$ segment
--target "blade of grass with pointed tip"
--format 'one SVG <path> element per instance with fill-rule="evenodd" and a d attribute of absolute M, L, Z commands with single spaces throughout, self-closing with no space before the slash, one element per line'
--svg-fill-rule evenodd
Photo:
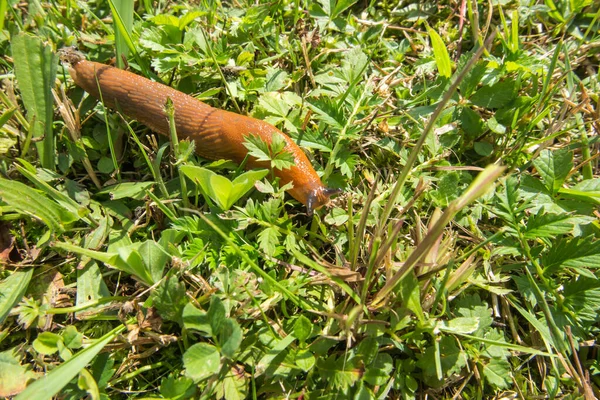
<path fill-rule="evenodd" d="M 479 174 L 463 195 L 451 203 L 415 250 L 410 255 L 403 265 L 375 296 L 370 306 L 377 308 L 381 306 L 387 296 L 428 252 L 442 234 L 446 226 L 454 217 L 459 211 L 481 196 L 492 187 L 495 181 L 501 174 L 504 170 L 503 166 L 491 165 Z"/>
<path fill-rule="evenodd" d="M 130 39 L 133 26 L 134 4 L 134 0 L 121 0 L 114 3 L 116 12 L 114 13 L 115 27 L 116 64 L 118 68 L 125 70 L 127 57 L 128 57 L 130 51 L 128 41 Z M 118 25 L 122 24 L 122 28 Z"/>
<path fill-rule="evenodd" d="M 429 120 L 419 139 L 410 152 L 407 162 L 402 170 L 400 175 L 390 194 L 389 199 L 381 215 L 380 219 L 381 223 L 377 227 L 376 235 L 380 237 L 392 212 L 397 203 L 397 198 L 414 164 L 425 141 L 432 130 L 435 123 L 461 82 L 482 55 L 486 48 L 490 47 L 496 35 L 496 30 L 487 39 L 485 45 L 479 48 L 460 72 L 439 103 Z"/>
<path fill-rule="evenodd" d="M 434 55 L 435 62 L 439 73 L 442 77 L 446 78 L 450 78 L 452 73 L 452 64 L 446 47 L 443 41 L 440 36 L 436 31 L 429 27 L 428 31 L 432 46 Z"/>
<path fill-rule="evenodd" d="M 39 156 L 41 165 L 45 168 L 53 170 L 55 165 L 55 150 L 53 130 L 53 98 L 51 90 L 55 82 L 58 60 L 57 55 L 53 53 L 51 47 L 45 45 L 40 38 L 26 33 L 21 33 L 13 37 L 11 47 L 15 73 L 23 102 L 27 111 L 27 117 L 31 124 L 30 129 L 34 138 L 41 138 L 35 143 Z"/>
<path fill-rule="evenodd" d="M 142 71 L 145 76 L 154 78 L 160 81 L 157 76 L 150 71 L 147 66 L 145 61 L 141 58 L 133 41 L 130 34 L 131 29 L 127 30 L 127 26 L 120 13 L 118 9 L 116 8 L 113 0 L 109 0 L 108 3 L 112 13 L 116 27 L 115 35 L 117 34 L 116 31 L 118 31 L 123 41 L 125 42 L 126 46 L 133 55 L 135 59 Z"/>
<path fill-rule="evenodd" d="M 105 346 L 116 338 L 119 334 L 125 330 L 125 326 L 121 325 L 97 340 L 90 346 L 79 352 L 63 363 L 49 372 L 44 376 L 31 384 L 14 399 L 17 400 L 27 400 L 32 399 L 41 400 L 50 399 L 59 392 L 74 378 L 81 372 Z"/>
<path fill-rule="evenodd" d="M 25 270 L 18 270 L 13 272 L 4 280 L 0 284 L 0 326 L 2 324 L 12 308 L 19 302 L 27 289 L 33 273 L 33 268 Z"/>
<path fill-rule="evenodd" d="M 78 220 L 79 216 L 71 213 L 51 200 L 43 196 L 36 190 L 20 182 L 0 178 L 0 198 L 12 209 L 22 214 L 28 215 L 40 220 L 54 232 L 63 232 L 65 229 L 65 225 Z"/>

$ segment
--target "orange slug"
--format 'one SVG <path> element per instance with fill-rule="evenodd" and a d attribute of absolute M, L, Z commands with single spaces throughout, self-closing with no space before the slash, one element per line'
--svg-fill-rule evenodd
<path fill-rule="evenodd" d="M 70 75 L 76 84 L 111 108 L 118 110 L 144 124 L 153 130 L 164 135 L 169 135 L 168 118 L 164 107 L 168 98 L 173 102 L 176 131 L 180 139 L 188 138 L 195 141 L 196 154 L 211 160 L 224 159 L 231 160 L 239 164 L 247 157 L 248 151 L 243 143 L 248 135 L 257 135 L 269 144 L 273 135 L 280 135 L 286 143 L 284 150 L 293 155 L 295 165 L 287 169 L 273 169 L 274 175 L 280 178 L 281 186 L 292 181 L 293 187 L 288 192 L 293 197 L 306 206 L 309 216 L 316 209 L 326 204 L 331 196 L 341 191 L 325 187 L 303 151 L 289 137 L 267 122 L 230 112 L 214 108 L 190 96 L 165 85 L 150 80 L 130 72 L 95 62 L 87 61 L 82 54 L 72 49 L 64 49 L 60 51 L 61 59 L 69 65 Z M 269 163 L 256 160 L 252 157 L 248 157 L 246 168 L 269 168 Z"/>

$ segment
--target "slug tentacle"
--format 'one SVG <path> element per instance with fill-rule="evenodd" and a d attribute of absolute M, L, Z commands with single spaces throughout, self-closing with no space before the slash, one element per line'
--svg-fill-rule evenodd
<path fill-rule="evenodd" d="M 66 48 L 59 51 L 62 62 L 69 63 L 71 76 L 76 84 L 95 97 L 101 98 L 108 107 L 118 110 L 144 124 L 153 130 L 164 135 L 169 135 L 169 126 L 165 108 L 166 99 L 171 99 L 174 105 L 176 130 L 180 139 L 190 139 L 196 142 L 195 151 L 201 156 L 208 159 L 229 159 L 239 164 L 248 156 L 248 149 L 243 145 L 249 135 L 258 135 L 263 140 L 270 144 L 273 135 L 279 135 L 286 143 L 285 149 L 294 157 L 294 164 L 291 168 L 282 170 L 274 169 L 273 174 L 280 178 L 281 184 L 294 183 L 288 192 L 297 200 L 306 205 L 309 213 L 327 203 L 330 196 L 340 192 L 325 187 L 304 153 L 289 137 L 273 126 L 263 121 L 211 107 L 195 98 L 167 86 L 126 71 L 106 65 L 86 60 L 83 54 L 71 48 Z M 246 164 L 247 168 L 270 166 L 250 156 Z"/>

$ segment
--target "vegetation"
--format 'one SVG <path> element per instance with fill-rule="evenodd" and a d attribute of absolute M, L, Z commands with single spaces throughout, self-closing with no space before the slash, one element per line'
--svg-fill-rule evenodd
<path fill-rule="evenodd" d="M 600 272 L 598 147 L 599 115 L 600 10 L 591 0 L 408 2 L 338 0 L 254 2 L 78 1 L 0 1 L 1 90 L 0 95 L 0 396 L 22 399 L 215 398 L 235 399 L 284 398 L 313 399 L 594 397 L 600 384 L 599 332 Z M 88 59 L 120 66 L 189 93 L 213 106 L 251 115 L 280 127 L 308 152 L 313 164 L 328 186 L 345 190 L 311 217 L 264 171 L 247 172 L 230 162 L 199 159 L 190 143 L 157 136 L 146 127 L 102 105 L 73 84 L 66 67 L 58 63 L 58 49 L 75 45 Z M 282 169 L 291 165 L 282 144 L 248 140 L 249 151 Z"/>

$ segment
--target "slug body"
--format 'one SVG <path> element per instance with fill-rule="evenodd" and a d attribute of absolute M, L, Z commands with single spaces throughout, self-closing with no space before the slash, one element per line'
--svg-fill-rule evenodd
<path fill-rule="evenodd" d="M 85 60 L 81 54 L 73 51 L 63 52 L 63 59 L 70 64 L 70 74 L 76 84 L 111 108 L 120 111 L 164 135 L 169 135 L 168 117 L 164 108 L 168 98 L 173 102 L 176 131 L 180 139 L 188 138 L 195 141 L 196 154 L 211 160 L 226 159 L 231 160 L 239 164 L 246 158 L 248 151 L 243 144 L 247 136 L 256 135 L 271 144 L 272 135 L 280 135 L 286 142 L 284 150 L 293 155 L 295 165 L 288 169 L 273 169 L 274 175 L 279 177 L 282 185 L 292 182 L 294 187 L 288 191 L 293 197 L 306 206 L 309 214 L 315 209 L 327 203 L 330 196 L 339 192 L 324 186 L 303 151 L 286 135 L 269 123 L 249 117 L 214 108 L 192 97 L 167 86 L 126 71 L 106 65 Z M 249 157 L 246 168 L 269 168 L 269 163 Z"/>

